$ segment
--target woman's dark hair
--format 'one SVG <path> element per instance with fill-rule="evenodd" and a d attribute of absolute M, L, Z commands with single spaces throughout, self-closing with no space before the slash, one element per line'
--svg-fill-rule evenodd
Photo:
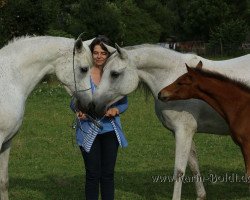
<path fill-rule="evenodd" d="M 110 54 L 110 53 L 106 47 L 103 43 L 107 44 L 105 45 L 110 45 L 111 41 L 110 43 L 109 37 L 108 39 L 105 35 L 100 35 L 96 37 L 89 46 L 90 49 L 93 54 L 94 48 L 96 45 L 100 45 L 102 49 Z"/>

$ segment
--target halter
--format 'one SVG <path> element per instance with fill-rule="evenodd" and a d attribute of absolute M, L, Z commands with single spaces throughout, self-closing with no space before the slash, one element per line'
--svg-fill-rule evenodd
<path fill-rule="evenodd" d="M 74 45 L 73 54 L 73 69 L 74 81 L 75 91 L 73 93 L 73 97 L 77 98 L 77 93 L 79 92 L 83 92 L 87 91 L 91 89 L 91 85 L 90 88 L 79 90 L 77 90 L 76 78 L 75 69 L 74 59 L 75 57 L 75 47 Z"/>
<path fill-rule="evenodd" d="M 73 93 L 73 98 L 76 98 L 77 100 L 77 93 L 81 92 L 85 92 L 86 91 L 91 90 L 91 85 L 89 88 L 80 90 L 77 89 L 76 79 L 75 68 L 74 62 L 75 52 L 75 48 L 74 46 L 73 53 L 73 69 L 74 81 L 75 91 Z M 86 116 L 93 124 L 99 128 L 103 127 L 102 126 L 100 123 L 100 122 L 105 116 L 105 115 L 100 118 L 102 119 L 97 120 L 93 118 L 93 117 L 88 114 L 86 114 Z M 81 130 L 84 131 L 81 127 L 81 125 L 79 122 Z M 93 114 L 92 112 L 91 114 Z"/>

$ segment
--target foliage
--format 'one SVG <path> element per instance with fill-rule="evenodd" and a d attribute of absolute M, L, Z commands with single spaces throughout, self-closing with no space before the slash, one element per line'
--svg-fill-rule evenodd
<path fill-rule="evenodd" d="M 237 20 L 231 20 L 227 22 L 222 23 L 221 25 L 216 27 L 214 31 L 211 32 L 211 34 L 209 42 L 211 47 L 220 47 L 227 50 L 226 54 L 230 54 L 236 51 L 244 40 L 245 40 L 247 32 L 247 26 L 243 20 L 235 19 Z"/>
<path fill-rule="evenodd" d="M 49 35 L 54 36 L 65 37 L 72 38 L 73 36 L 69 33 L 66 32 L 62 30 L 48 29 L 50 30 L 47 30 L 46 34 Z"/>
<path fill-rule="evenodd" d="M 159 39 L 159 42 L 166 42 L 169 36 L 174 35 L 177 33 L 175 31 L 177 20 L 178 22 L 177 17 L 174 13 L 164 1 L 160 2 L 157 0 L 146 0 L 148 1 L 135 0 L 136 4 L 142 9 L 143 9 L 148 13 L 149 13 L 151 18 L 161 26 L 161 35 Z"/>
<path fill-rule="evenodd" d="M 218 26 L 222 23 L 227 20 L 227 19 L 230 14 L 230 10 L 227 4 L 224 0 L 201 0 L 199 1 L 191 1 L 187 8 L 187 9 L 185 13 L 186 16 L 184 21 L 184 25 L 183 27 L 185 31 L 187 40 L 188 39 L 194 38 L 197 40 L 203 40 L 207 41 L 209 37 L 210 30 L 214 28 L 212 27 Z"/>
<path fill-rule="evenodd" d="M 0 8 L 4 6 L 7 2 L 7 0 L 0 0 Z"/>
<path fill-rule="evenodd" d="M 135 3 L 131 0 L 126 0 L 121 2 L 119 7 L 121 11 L 121 21 L 123 29 L 122 40 L 122 44 L 127 45 L 137 44 L 151 42 L 157 42 L 159 39 L 161 31 L 161 29 L 160 25 L 153 20 L 148 13 L 147 13 L 143 10 L 137 7 Z"/>
<path fill-rule="evenodd" d="M 48 24 L 49 20 L 45 12 L 42 7 L 42 0 L 17 0 L 13 1 L 8 1 L 6 5 L 1 9 L 0 22 L 0 45 L 2 45 L 12 38 L 15 37 L 30 34 L 36 34 L 40 35 L 44 34 Z"/>
<path fill-rule="evenodd" d="M 71 14 L 70 23 L 68 23 L 68 30 L 73 36 L 76 33 L 85 32 L 86 38 L 90 38 L 94 37 L 98 35 L 105 35 L 115 41 L 119 40 L 121 32 L 120 29 L 119 15 L 119 11 L 117 7 L 114 3 L 100 1 L 84 0 L 77 4 L 72 8 L 70 12 Z"/>
<path fill-rule="evenodd" d="M 105 34 L 114 42 L 124 45 L 132 45 L 151 42 L 149 43 L 165 42 L 170 38 L 175 38 L 179 41 L 195 40 L 214 41 L 216 37 L 211 38 L 220 26 L 224 26 L 223 24 L 228 23 L 232 20 L 237 20 L 247 25 L 247 37 L 242 40 L 249 39 L 250 13 L 250 0 L 155 0 L 54 0 L 2 0 L 0 4 L 0 46 L 3 46 L 8 41 L 14 37 L 28 34 L 31 35 L 55 35 L 67 37 L 77 37 L 80 33 L 85 32 L 86 39 L 92 38 L 100 34 Z"/>

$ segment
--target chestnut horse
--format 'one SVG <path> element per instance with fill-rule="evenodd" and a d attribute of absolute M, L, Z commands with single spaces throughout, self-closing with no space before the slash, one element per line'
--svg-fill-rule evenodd
<path fill-rule="evenodd" d="M 250 120 L 250 88 L 238 81 L 229 78 L 218 73 L 206 70 L 202 70 L 202 62 L 200 61 L 196 68 L 191 68 L 186 65 L 188 72 L 181 76 L 175 81 L 171 84 L 161 90 L 158 95 L 158 98 L 163 101 L 182 100 L 194 98 L 196 99 L 200 99 L 206 102 L 210 105 L 225 119 L 229 126 L 231 131 L 231 136 L 235 143 L 239 145 L 241 149 L 244 159 L 246 171 L 247 179 L 249 183 L 250 175 L 250 128 L 249 124 Z"/>

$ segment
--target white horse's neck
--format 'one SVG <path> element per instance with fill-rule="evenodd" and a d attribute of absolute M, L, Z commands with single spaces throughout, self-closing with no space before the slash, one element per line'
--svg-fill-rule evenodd
<path fill-rule="evenodd" d="M 58 58 L 65 54 L 72 54 L 74 44 L 74 40 L 65 38 L 44 36 L 44 37 L 22 38 L 3 48 L 0 52 L 0 54 L 6 56 L 4 57 L 10 56 L 9 61 L 11 62 L 11 66 L 10 70 L 8 74 L 10 74 L 9 78 L 15 79 L 10 81 L 24 94 L 25 100 L 37 84 L 45 75 L 50 73 L 54 73 Z"/>
<path fill-rule="evenodd" d="M 157 98 L 157 94 L 161 89 L 175 80 L 175 79 L 186 71 L 185 64 L 185 60 L 189 60 L 196 57 L 196 55 L 190 54 L 185 54 L 185 56 L 177 52 L 167 49 L 153 45 L 150 47 L 144 47 L 136 49 L 129 51 L 129 57 L 132 61 L 137 69 L 138 74 L 141 80 L 147 84 L 150 88 L 153 93 L 154 97 Z"/>
<path fill-rule="evenodd" d="M 203 63 L 203 68 L 214 71 L 224 74 L 233 78 L 242 79 L 247 81 L 250 86 L 249 78 L 250 70 L 249 64 L 250 60 L 250 54 L 236 58 L 228 60 L 218 61 L 214 61 L 207 59 L 201 57 L 194 54 L 185 54 L 181 53 L 154 45 L 151 46 L 147 45 L 148 46 L 133 49 L 128 51 L 129 53 L 129 57 L 132 61 L 137 70 L 139 76 L 141 80 L 145 82 L 150 88 L 155 98 L 157 98 L 157 94 L 162 88 L 171 83 L 175 80 L 181 75 L 186 72 L 185 62 L 190 66 L 195 67 L 201 60 Z M 245 74 L 247 70 L 249 73 Z M 236 70 L 236 66 L 238 70 Z"/>

